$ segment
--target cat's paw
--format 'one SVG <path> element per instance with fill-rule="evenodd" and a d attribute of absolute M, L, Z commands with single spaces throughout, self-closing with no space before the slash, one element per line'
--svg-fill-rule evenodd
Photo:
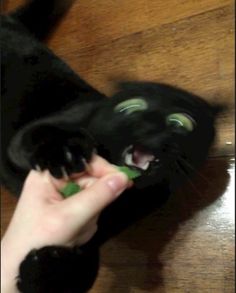
<path fill-rule="evenodd" d="M 27 150 L 29 164 L 32 168 L 40 170 L 48 169 L 53 176 L 57 178 L 66 177 L 71 174 L 81 172 L 85 170 L 87 165 L 91 158 L 95 148 L 95 142 L 87 132 L 81 129 L 77 131 L 69 132 L 53 126 L 42 125 L 44 126 L 38 126 L 31 129 L 24 135 L 23 146 L 24 150 Z"/>
<path fill-rule="evenodd" d="M 69 248 L 58 246 L 48 246 L 40 249 L 31 251 L 26 257 L 20 266 L 17 286 L 20 292 L 25 292 L 44 293 L 48 292 L 63 293 L 67 292 L 74 293 L 78 293 L 87 292 L 93 284 L 97 274 L 99 263 L 99 257 L 98 250 L 84 251 L 77 247 Z"/>

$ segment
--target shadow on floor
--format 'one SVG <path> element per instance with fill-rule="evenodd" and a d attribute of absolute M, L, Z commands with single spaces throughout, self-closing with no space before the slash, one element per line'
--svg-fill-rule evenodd
<path fill-rule="evenodd" d="M 133 252 L 129 255 L 119 255 L 121 263 L 114 263 L 111 255 L 104 259 L 104 264 L 110 271 L 114 270 L 114 279 L 108 291 L 103 291 L 104 293 L 109 291 L 114 288 L 117 293 L 116 288 L 122 287 L 122 293 L 129 293 L 133 292 L 131 288 L 139 288 L 146 292 L 156 290 L 163 285 L 164 279 L 162 267 L 164 267 L 160 259 L 160 255 L 186 221 L 191 219 L 197 213 L 210 205 L 223 195 L 227 187 L 230 178 L 228 173 L 229 163 L 229 159 L 211 159 L 206 163 L 205 167 L 201 170 L 193 181 L 189 182 L 184 186 L 173 196 L 170 199 L 166 205 L 145 219 L 137 223 L 114 239 L 115 243 L 124 245 Z M 137 275 L 132 277 L 124 283 L 124 271 L 130 266 L 136 266 Z M 136 260 L 133 254 L 137 253 L 145 256 L 145 260 L 143 264 Z M 144 266 L 147 271 L 144 276 L 139 271 L 138 266 Z M 173 257 L 175 250 L 169 252 L 168 259 Z M 181 244 L 186 236 L 181 234 Z M 193 225 L 197 226 L 200 222 L 196 221 Z M 122 271 L 116 268 L 122 266 Z M 179 241 L 175 241 L 175 248 Z M 217 205 L 213 208 L 217 209 Z"/>

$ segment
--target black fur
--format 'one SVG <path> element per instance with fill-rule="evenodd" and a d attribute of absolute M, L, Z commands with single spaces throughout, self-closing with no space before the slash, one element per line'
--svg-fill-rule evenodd
<path fill-rule="evenodd" d="M 158 207 L 168 199 L 170 191 L 174 189 L 188 176 L 205 161 L 210 146 L 214 138 L 214 121 L 220 106 L 211 106 L 200 98 L 183 90 L 162 84 L 146 82 L 124 82 L 119 84 L 117 92 L 110 100 L 82 80 L 61 60 L 42 44 L 41 40 L 46 38 L 52 24 L 56 22 L 73 1 L 35 0 L 9 15 L 1 16 L 1 108 L 2 112 L 1 139 L 1 182 L 15 194 L 19 196 L 25 178 L 30 169 L 40 166 L 41 170 L 48 168 L 55 177 L 63 176 L 62 167 L 70 174 L 84 169 L 83 159 L 90 160 L 94 149 L 113 164 L 124 165 L 123 151 L 130 145 L 136 145 L 143 150 L 150 152 L 161 161 L 151 163 L 151 167 L 135 180 L 135 185 L 102 213 L 98 231 L 92 240 L 82 248 L 46 247 L 30 253 L 21 265 L 18 286 L 21 292 L 48 292 L 85 292 L 91 287 L 95 279 L 98 267 L 98 250 L 100 245 L 108 239 Z M 118 103 L 134 97 L 143 97 L 149 106 L 145 111 L 134 113 L 128 116 L 123 113 L 115 113 L 114 108 Z M 187 113 L 195 120 L 196 126 L 192 132 L 188 132 L 184 129 L 171 127 L 166 124 L 166 117 L 172 113 Z M 68 151 L 72 156 L 68 159 Z"/>
<path fill-rule="evenodd" d="M 21 277 L 18 281 L 17 285 L 21 292 L 33 293 L 40 293 L 45 292 L 49 293 L 53 292 L 74 293 L 85 292 L 92 285 L 90 280 L 94 280 L 96 276 L 99 262 L 98 257 L 98 250 L 84 251 L 76 247 L 72 248 L 56 247 L 50 246 L 52 247 L 45 247 L 38 250 L 34 250 L 29 253 L 20 267 L 20 275 Z M 47 280 L 43 281 L 46 276 Z"/>

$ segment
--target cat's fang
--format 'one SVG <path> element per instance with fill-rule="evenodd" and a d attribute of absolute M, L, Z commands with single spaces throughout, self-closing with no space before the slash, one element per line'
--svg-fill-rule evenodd
<path fill-rule="evenodd" d="M 133 166 L 134 164 L 133 165 L 132 154 L 131 153 L 127 153 L 125 156 L 125 164 L 129 166 Z"/>
<path fill-rule="evenodd" d="M 149 168 L 150 162 L 151 161 L 148 162 L 140 168 L 144 169 L 142 170 L 147 170 Z"/>

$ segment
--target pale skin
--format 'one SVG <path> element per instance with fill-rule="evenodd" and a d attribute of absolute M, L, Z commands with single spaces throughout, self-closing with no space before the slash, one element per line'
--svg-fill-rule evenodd
<path fill-rule="evenodd" d="M 1 241 L 1 292 L 6 293 L 18 292 L 15 285 L 15 279 L 18 274 L 19 265 L 25 257 L 32 249 L 37 249 L 49 245 L 61 245 L 66 246 L 81 245 L 89 241 L 97 231 L 97 222 L 99 215 L 103 209 L 116 199 L 124 190 L 132 185 L 124 174 L 120 172 L 113 166 L 99 156 L 94 156 L 91 163 L 89 171 L 83 174 L 75 175 L 73 179 L 81 186 L 83 190 L 77 194 L 64 200 L 58 191 L 67 183 L 62 180 L 57 180 L 52 177 L 48 171 L 41 172 L 31 171 L 26 180 L 14 214 L 7 230 Z"/>

